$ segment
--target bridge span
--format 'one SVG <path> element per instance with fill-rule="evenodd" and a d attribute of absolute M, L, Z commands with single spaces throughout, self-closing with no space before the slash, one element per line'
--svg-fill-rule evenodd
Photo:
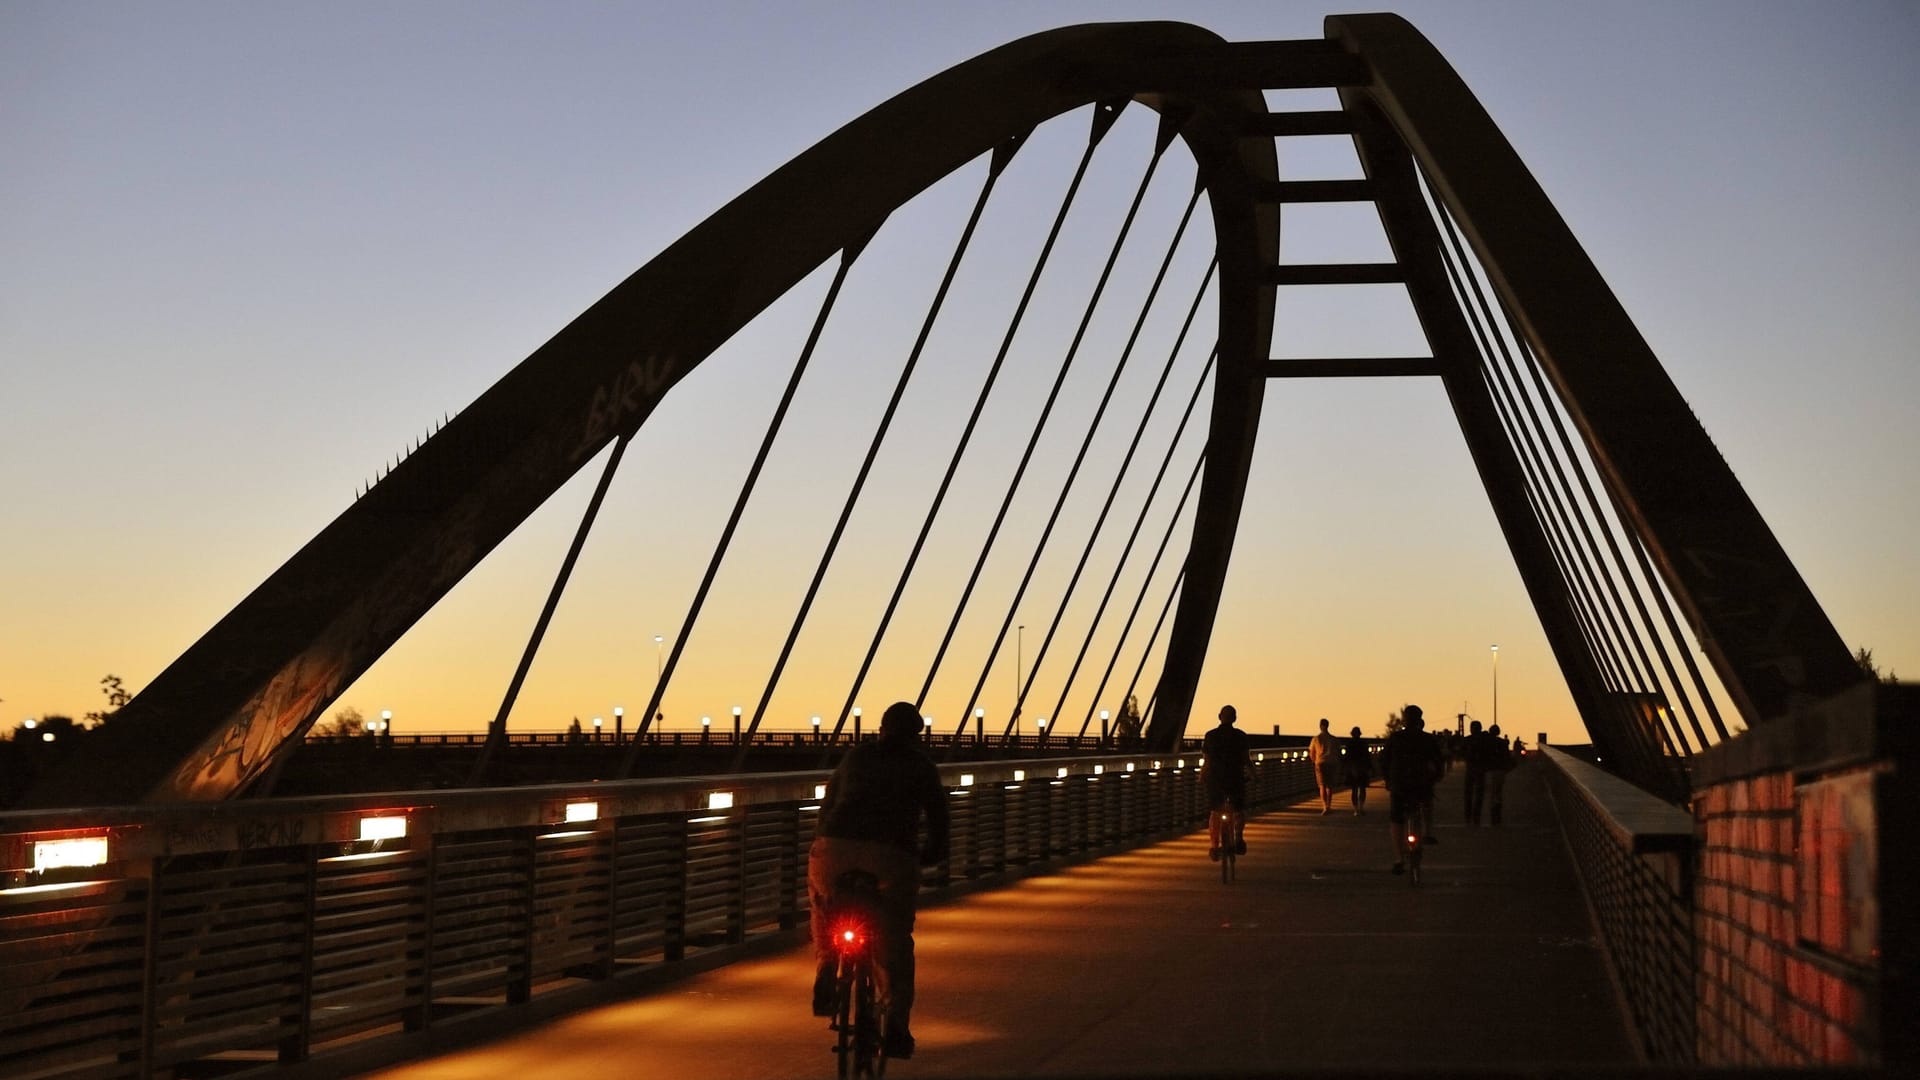
<path fill-rule="evenodd" d="M 1428 874 L 1419 889 L 1390 874 L 1384 796 L 1376 787 L 1368 814 L 1353 816 L 1343 795 L 1327 817 L 1312 798 L 1279 806 L 1252 819 L 1236 884 L 1224 887 L 1207 859 L 1201 831 L 936 904 L 922 913 L 918 929 L 917 1055 L 888 1073 L 910 1077 L 1259 1074 L 1307 1069 L 1524 1068 L 1633 1065 L 1637 1060 L 1615 987 L 1551 804 L 1544 764 L 1514 774 L 1503 826 L 1464 827 L 1458 769 L 1441 789 Z M 719 1076 L 756 1080 L 832 1075 L 824 1024 L 806 1015 L 811 955 L 802 944 L 500 1037 L 451 1029 L 440 1042 L 481 1041 L 373 1074 L 391 1080 L 532 1076 Z"/>

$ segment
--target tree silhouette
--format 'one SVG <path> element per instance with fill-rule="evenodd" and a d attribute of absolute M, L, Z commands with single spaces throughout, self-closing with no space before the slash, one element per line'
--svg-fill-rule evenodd
<path fill-rule="evenodd" d="M 101 726 L 113 719 L 119 710 L 131 701 L 133 695 L 125 689 L 122 679 L 116 675 L 109 673 L 100 680 L 103 694 L 107 697 L 107 706 L 105 710 L 86 713 L 86 718 L 94 726 Z"/>

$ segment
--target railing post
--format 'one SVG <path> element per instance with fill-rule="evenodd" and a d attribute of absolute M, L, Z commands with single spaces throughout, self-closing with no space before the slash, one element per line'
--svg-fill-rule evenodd
<path fill-rule="evenodd" d="M 520 936 L 518 944 L 519 970 L 517 975 L 510 974 L 506 987 L 506 1000 L 511 1006 L 530 1002 L 534 959 L 536 887 L 537 869 L 536 834 L 535 829 L 522 829 L 514 839 L 522 869 L 519 877 L 522 907 L 522 915 L 516 929 Z"/>
<path fill-rule="evenodd" d="M 663 956 L 667 962 L 683 961 L 685 954 L 687 909 L 687 890 L 689 882 L 688 863 L 690 844 L 689 814 L 676 815 L 676 857 L 672 863 L 677 880 L 667 891 L 663 933 Z"/>
<path fill-rule="evenodd" d="M 796 928 L 799 908 L 799 896 L 803 887 L 803 875 L 799 847 L 802 833 L 800 803 L 795 802 L 784 820 L 779 870 L 778 925 L 782 931 Z"/>
<path fill-rule="evenodd" d="M 282 1065 L 304 1061 L 308 1056 L 311 1042 L 317 876 L 317 849 L 310 844 L 302 850 L 306 880 L 305 895 L 305 909 L 301 925 L 300 988 L 297 1000 L 297 1015 L 293 1018 L 293 1032 L 281 1040 L 277 1048 L 277 1058 Z"/>

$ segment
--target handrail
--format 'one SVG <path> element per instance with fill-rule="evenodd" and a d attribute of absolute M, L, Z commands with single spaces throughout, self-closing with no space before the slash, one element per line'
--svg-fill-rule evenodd
<path fill-rule="evenodd" d="M 1572 852 L 1641 1056 L 1664 1066 L 1696 1063 L 1697 998 L 1692 886 L 1694 825 L 1691 815 L 1592 764 L 1544 746 L 1541 758 L 1566 840 Z"/>
<path fill-rule="evenodd" d="M 405 1052 L 412 1034 L 452 1018 L 542 1001 L 543 1009 L 579 1007 L 625 975 L 669 973 L 697 955 L 702 967 L 737 956 L 749 943 L 791 940 L 806 918 L 805 864 L 827 771 L 777 773 L 24 812 L 0 814 L 0 1054 L 9 1075 L 63 1078 L 160 1075 L 217 1056 L 251 1055 L 290 1064 L 353 1044 L 355 1055 Z M 928 887 L 978 886 L 1189 831 L 1206 819 L 1197 753 L 1084 755 L 941 765 L 952 812 L 951 857 L 924 877 Z M 1248 796 L 1258 806 L 1313 790 L 1304 750 L 1257 750 Z M 83 840 L 96 865 L 44 866 L 70 840 Z"/>

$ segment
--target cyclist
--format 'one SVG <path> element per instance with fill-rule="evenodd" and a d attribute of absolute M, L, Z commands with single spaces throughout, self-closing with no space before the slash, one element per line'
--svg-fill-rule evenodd
<path fill-rule="evenodd" d="M 947 795 L 936 766 L 921 747 L 922 717 L 912 704 L 898 701 L 884 712 L 877 740 L 858 745 L 847 753 L 828 783 L 808 864 L 810 920 L 817 966 L 813 994 L 813 1015 L 832 1016 L 835 969 L 825 921 L 835 881 L 848 870 L 863 870 L 876 876 L 880 888 L 879 966 L 875 979 L 885 1019 L 882 1050 L 889 1058 L 910 1059 L 915 1048 L 908 1024 L 914 999 L 913 927 L 920 866 L 936 865 L 947 857 L 949 834 Z M 915 844 L 921 815 L 927 820 L 925 847 Z"/>
<path fill-rule="evenodd" d="M 1210 810 L 1210 859 L 1220 860 L 1226 845 L 1231 842 L 1235 856 L 1245 854 L 1244 829 L 1244 814 L 1246 806 L 1246 775 L 1251 759 L 1250 744 L 1246 734 L 1234 727 L 1238 711 L 1231 705 L 1224 705 L 1218 715 L 1219 725 L 1207 732 L 1202 742 L 1203 754 L 1202 777 Z M 1234 825 L 1232 837 L 1222 836 L 1212 816 L 1224 807 L 1231 809 Z"/>
<path fill-rule="evenodd" d="M 1381 752 L 1381 767 L 1389 795 L 1389 817 L 1395 860 L 1391 870 L 1396 875 L 1404 872 L 1406 835 L 1411 827 L 1424 837 L 1431 826 L 1431 808 L 1435 787 L 1445 771 L 1444 755 L 1436 739 L 1424 730 L 1423 710 L 1418 705 L 1407 705 L 1404 711 L 1404 726 L 1389 736 Z"/>

